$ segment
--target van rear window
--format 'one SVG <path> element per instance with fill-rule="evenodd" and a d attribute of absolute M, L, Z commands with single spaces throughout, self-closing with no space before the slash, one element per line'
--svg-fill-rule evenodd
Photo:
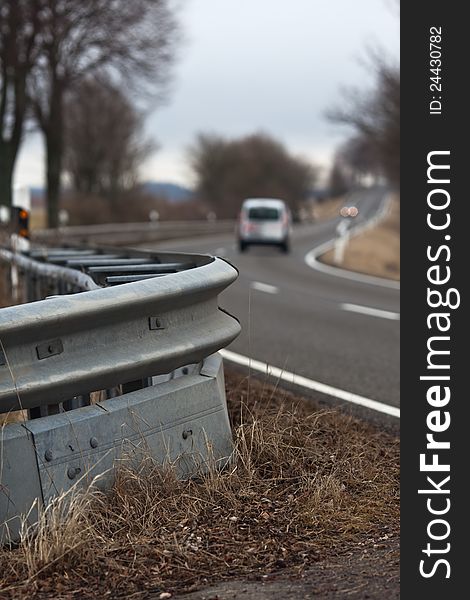
<path fill-rule="evenodd" d="M 279 210 L 275 208 L 269 207 L 254 207 L 249 209 L 248 216 L 249 220 L 279 220 Z"/>

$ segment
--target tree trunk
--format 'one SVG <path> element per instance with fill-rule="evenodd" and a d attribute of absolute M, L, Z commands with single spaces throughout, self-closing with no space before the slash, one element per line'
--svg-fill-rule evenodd
<path fill-rule="evenodd" d="M 12 153 L 8 145 L 0 142 L 0 205 L 11 207 L 13 199 L 12 189 L 14 166 L 15 162 L 12 158 Z"/>
<path fill-rule="evenodd" d="M 58 228 L 58 217 L 60 196 L 63 153 L 63 122 L 62 91 L 59 83 L 55 82 L 51 91 L 51 101 L 49 117 L 47 125 L 45 129 L 46 147 L 47 210 L 48 222 L 48 227 L 53 228 Z"/>
<path fill-rule="evenodd" d="M 58 226 L 58 218 L 60 191 L 61 167 L 62 163 L 61 148 L 60 142 L 55 134 L 46 134 L 46 166 L 47 172 L 46 176 L 47 182 L 47 213 L 48 227 L 55 228 Z"/>

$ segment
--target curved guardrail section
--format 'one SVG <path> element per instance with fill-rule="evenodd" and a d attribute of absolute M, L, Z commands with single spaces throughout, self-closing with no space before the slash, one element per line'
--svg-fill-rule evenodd
<path fill-rule="evenodd" d="M 180 473 L 187 474 L 208 460 L 227 461 L 231 451 L 231 431 L 226 408 L 222 361 L 217 351 L 230 343 L 241 331 L 237 320 L 218 307 L 218 295 L 237 278 L 238 271 L 225 260 L 208 256 L 94 249 L 55 248 L 32 250 L 27 257 L 0 248 L 0 260 L 11 264 L 22 279 L 29 302 L 0 310 L 0 413 L 27 408 L 30 419 L 0 427 L 0 542 L 19 539 L 22 514 L 33 524 L 38 513 L 30 508 L 46 504 L 59 494 L 91 483 L 107 488 L 112 484 L 116 459 L 140 460 L 145 454 L 160 462 L 177 462 Z"/>
<path fill-rule="evenodd" d="M 197 362 L 227 345 L 239 334 L 239 322 L 218 308 L 217 295 L 237 278 L 237 270 L 221 259 L 214 259 L 209 264 L 177 273 L 112 287 L 5 308 L 0 311 L 0 337 L 3 353 L 0 359 L 0 413 L 15 410 L 59 403 L 78 395 L 107 388 L 138 379 L 168 372 L 186 364 Z"/>

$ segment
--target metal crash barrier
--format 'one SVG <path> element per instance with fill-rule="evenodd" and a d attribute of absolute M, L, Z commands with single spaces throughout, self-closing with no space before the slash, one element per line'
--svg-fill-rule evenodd
<path fill-rule="evenodd" d="M 218 307 L 218 295 L 237 278 L 237 270 L 222 259 L 196 255 L 63 249 L 32 251 L 29 256 L 14 255 L 6 249 L 0 250 L 0 260 L 16 266 L 29 302 L 0 310 L 0 414 L 15 410 L 28 411 L 29 420 L 0 426 L 0 541 L 15 539 L 19 536 L 20 515 L 26 515 L 37 498 L 42 505 L 74 486 L 87 486 L 94 480 L 105 490 L 113 484 L 115 463 L 125 457 L 135 459 L 146 453 L 161 464 L 168 460 L 176 464 L 180 473 L 187 474 L 209 459 L 226 462 L 231 452 L 231 432 L 226 408 L 222 361 L 217 351 L 230 343 L 239 334 L 240 326 L 237 320 Z M 34 522 L 35 513 L 28 516 Z"/>

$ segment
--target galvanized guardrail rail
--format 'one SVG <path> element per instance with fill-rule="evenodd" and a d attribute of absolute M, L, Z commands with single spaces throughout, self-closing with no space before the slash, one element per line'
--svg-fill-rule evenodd
<path fill-rule="evenodd" d="M 184 237 L 193 237 L 226 233 L 234 233 L 236 226 L 236 220 L 216 220 L 212 221 L 194 220 L 190 221 L 167 221 L 105 224 L 84 226 L 68 226 L 55 229 L 36 230 L 32 234 L 34 242 L 46 244 L 102 244 L 111 244 L 116 246 L 131 245 L 146 242 L 155 242 Z"/>
<path fill-rule="evenodd" d="M 106 487 L 112 483 L 114 462 L 124 456 L 140 457 L 147 452 L 157 461 L 176 460 L 182 473 L 187 473 L 210 456 L 217 461 L 226 461 L 231 451 L 231 433 L 226 408 L 221 357 L 216 352 L 230 343 L 240 332 L 239 322 L 218 307 L 218 296 L 237 276 L 237 270 L 223 259 L 200 255 L 134 252 L 126 250 L 56 248 L 31 251 L 29 256 L 15 255 L 5 249 L 0 249 L 0 260 L 14 266 L 23 281 L 27 303 L 0 310 L 0 413 L 27 409 L 30 418 L 21 423 L 4 425 L 0 430 L 0 540 L 15 539 L 19 536 L 20 515 L 27 514 L 36 498 L 43 504 L 74 486 L 88 484 L 99 474 L 99 485 Z"/>

